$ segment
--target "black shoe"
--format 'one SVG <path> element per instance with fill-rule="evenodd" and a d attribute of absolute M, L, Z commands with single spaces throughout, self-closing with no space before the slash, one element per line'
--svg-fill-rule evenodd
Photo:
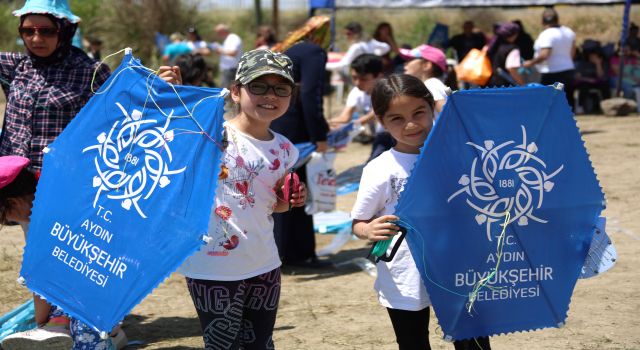
<path fill-rule="evenodd" d="M 285 265 L 296 267 L 300 267 L 314 269 L 318 269 L 334 267 L 333 261 L 327 260 L 321 260 L 316 257 L 313 257 L 308 259 L 300 261 L 292 262 L 285 262 Z"/>
<path fill-rule="evenodd" d="M 354 142 L 358 142 L 364 145 L 372 143 L 374 138 L 372 136 L 362 133 L 361 133 L 357 135 L 352 139 Z"/>

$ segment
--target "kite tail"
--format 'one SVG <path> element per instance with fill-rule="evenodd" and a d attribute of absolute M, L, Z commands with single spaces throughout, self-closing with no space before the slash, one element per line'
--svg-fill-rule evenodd
<path fill-rule="evenodd" d="M 489 281 L 496 275 L 499 269 L 501 261 L 505 240 L 506 232 L 506 228 L 509 222 L 510 216 L 510 212 L 505 212 L 505 219 L 502 225 L 502 231 L 498 238 L 496 250 L 496 265 L 491 271 L 488 275 L 478 281 L 474 286 L 471 293 L 469 295 L 469 299 L 467 305 L 466 305 L 468 313 L 470 313 L 477 298 L 478 293 L 481 289 L 485 287 L 491 289 L 498 289 L 502 287 L 494 287 L 488 285 Z"/>

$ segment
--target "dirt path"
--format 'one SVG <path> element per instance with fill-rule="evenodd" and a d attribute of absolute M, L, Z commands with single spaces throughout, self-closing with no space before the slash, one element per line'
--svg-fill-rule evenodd
<path fill-rule="evenodd" d="M 566 326 L 562 328 L 501 336 L 492 338 L 493 349 L 640 349 L 640 324 L 635 316 L 640 308 L 638 269 L 640 262 L 640 147 L 640 116 L 623 118 L 579 117 L 578 121 L 595 167 L 608 199 L 608 207 L 604 213 L 609 219 L 608 229 L 620 256 L 618 263 L 612 270 L 598 277 L 578 282 L 572 300 Z M 283 288 L 275 334 L 276 346 L 281 349 L 396 349 L 393 332 L 385 310 L 377 303 L 372 288 L 374 279 L 353 264 L 345 264 L 335 269 L 322 271 L 284 269 Z M 145 341 L 144 349 L 202 349 L 199 325 L 182 276 L 174 274 L 139 305 L 125 321 L 125 329 L 131 340 Z M 29 292 L 15 283 L 19 271 L 23 242 L 22 234 L 17 227 L 5 227 L 0 233 L 0 313 L 6 312 L 28 298 Z M 368 148 L 355 144 L 337 158 L 338 171 L 360 163 L 368 156 Z M 352 241 L 332 259 L 337 263 L 366 255 L 367 245 L 361 241 Z M 433 316 L 431 327 L 431 340 L 433 349 L 453 349 L 452 345 L 441 340 L 442 335 Z M 349 211 L 354 199 L 353 195 L 339 197 L 338 209 Z M 319 247 L 326 243 L 333 237 L 318 235 Z"/>

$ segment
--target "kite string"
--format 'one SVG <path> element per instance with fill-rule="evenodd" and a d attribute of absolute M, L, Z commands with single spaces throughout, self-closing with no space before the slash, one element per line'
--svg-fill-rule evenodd
<path fill-rule="evenodd" d="M 214 138 L 207 134 L 205 130 L 193 115 L 193 112 L 201 102 L 207 99 L 223 97 L 227 95 L 229 91 L 223 88 L 219 95 L 208 96 L 198 101 L 194 106 L 192 110 L 189 109 L 173 84 L 168 84 L 184 108 L 187 112 L 187 118 L 191 119 L 200 131 L 200 133 L 205 135 L 221 149 L 223 148 Z M 168 118 L 172 119 L 158 104 L 153 97 L 152 90 L 155 79 L 159 78 L 158 75 L 159 70 L 155 70 L 141 65 L 132 65 L 124 69 L 133 69 L 140 68 L 149 72 L 146 79 L 147 94 L 144 105 L 143 112 L 149 100 L 153 103 L 161 114 Z M 93 74 L 91 85 L 91 91 L 95 94 L 101 94 L 107 92 L 114 83 L 119 74 L 121 74 L 124 70 L 118 72 L 110 84 L 100 91 L 95 91 L 94 88 L 95 80 L 99 67 L 109 58 L 127 51 L 127 47 L 106 56 L 96 67 Z"/>
<path fill-rule="evenodd" d="M 478 294 L 481 289 L 485 287 L 491 289 L 499 289 L 504 287 L 498 287 L 488 286 L 489 282 L 497 273 L 499 269 L 501 261 L 504 245 L 505 243 L 506 231 L 510 218 L 510 212 L 507 211 L 505 214 L 505 219 L 503 224 L 501 224 L 502 230 L 498 238 L 496 246 L 496 264 L 489 274 L 488 274 L 483 278 L 477 281 L 469 295 L 469 299 L 467 305 L 467 312 L 470 313 L 477 298 Z"/>
<path fill-rule="evenodd" d="M 143 115 L 147 109 L 147 105 L 150 99 L 160 113 L 169 119 L 166 128 L 172 122 L 173 110 L 168 116 L 158 104 L 152 95 L 153 84 L 158 77 L 159 70 L 154 70 L 142 65 L 131 65 L 119 71 L 111 80 L 109 85 L 104 87 L 101 92 L 94 90 L 95 81 L 98 70 L 101 65 L 105 64 L 106 60 L 121 53 L 126 52 L 131 49 L 125 48 L 108 55 L 96 66 L 94 70 L 90 87 L 92 92 L 96 95 L 106 93 L 112 86 L 121 73 L 128 69 L 134 69 L 139 68 L 145 70 L 149 73 L 146 78 L 145 82 L 147 92 L 142 110 Z M 212 136 L 207 133 L 193 115 L 196 107 L 203 101 L 210 98 L 217 98 L 228 94 L 228 89 L 223 89 L 219 95 L 214 95 L 206 97 L 198 101 L 194 106 L 193 110 L 189 110 L 174 85 L 169 83 L 169 85 L 188 114 L 187 118 L 192 120 L 200 131 L 191 131 L 179 133 L 180 134 L 201 134 L 214 143 L 219 149 L 224 150 L 224 145 L 215 140 Z M 131 138 L 136 139 L 138 132 L 136 128 Z M 134 142 L 129 147 L 129 154 L 133 150 Z M 123 171 L 126 171 L 129 162 L 125 162 Z M 168 140 L 164 138 L 164 145 Z M 119 186 L 116 190 L 118 192 Z M 158 146 L 162 147 L 163 145 Z"/>
<path fill-rule="evenodd" d="M 469 295 L 456 292 L 438 283 L 431 278 L 425 268 L 424 275 L 429 282 L 443 290 L 455 295 L 460 296 L 465 298 L 469 298 L 467 309 L 469 313 L 480 289 L 480 288 L 484 287 L 495 274 L 499 267 L 501 261 L 502 253 L 506 237 L 506 228 L 510 219 L 510 213 L 506 211 L 504 223 L 502 225 L 502 232 L 498 238 L 496 251 L 497 259 L 496 266 L 490 275 L 487 276 L 480 281 L 475 285 L 473 290 Z M 399 219 L 397 222 L 401 225 L 415 232 L 420 232 L 406 221 Z M 483 350 L 483 348 L 476 337 L 474 341 L 479 349 Z M 422 260 L 426 267 L 426 260 L 424 256 L 424 249 L 422 252 Z M 419 234 L 415 237 L 420 237 L 424 246 L 424 236 Z M 496 287 L 486 286 L 489 288 L 494 288 Z"/>
<path fill-rule="evenodd" d="M 469 296 L 466 294 L 462 294 L 447 288 L 447 287 L 440 284 L 431 278 L 425 268 L 424 275 L 427 279 L 431 283 L 439 288 L 452 294 L 466 298 Z M 414 232 L 418 233 L 419 231 L 409 223 L 400 219 L 396 222 Z M 427 266 L 424 249 L 423 248 L 421 260 L 423 261 L 424 266 Z M 419 237 L 422 241 L 422 246 L 426 245 L 425 244 L 423 235 L 418 234 L 414 237 Z"/>

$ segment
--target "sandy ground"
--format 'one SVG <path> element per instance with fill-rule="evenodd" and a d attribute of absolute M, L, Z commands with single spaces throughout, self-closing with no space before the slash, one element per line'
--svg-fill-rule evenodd
<path fill-rule="evenodd" d="M 638 165 L 640 148 L 640 116 L 618 118 L 581 116 L 577 118 L 592 160 L 608 199 L 608 207 L 604 213 L 609 219 L 608 231 L 619 252 L 619 261 L 611 271 L 591 279 L 578 281 L 572 300 L 566 326 L 562 328 L 492 337 L 493 349 L 640 349 L 640 323 L 634 315 L 640 310 L 638 270 L 640 259 L 640 169 Z M 284 269 L 282 294 L 274 338 L 278 349 L 396 349 L 393 332 L 385 310 L 377 303 L 372 287 L 374 278 L 351 263 L 340 264 L 353 258 L 365 256 L 368 249 L 366 242 L 353 240 L 332 258 L 340 267 L 321 271 L 302 269 Z M 175 273 L 133 310 L 132 314 L 125 319 L 124 328 L 131 340 L 139 340 L 145 344 L 128 348 L 161 349 L 198 349 L 203 347 L 199 325 L 183 278 Z M 4 313 L 31 297 L 29 291 L 15 283 L 19 271 L 24 240 L 19 227 L 4 227 L 0 233 L 0 314 Z M 336 167 L 338 171 L 360 163 L 368 156 L 369 148 L 354 143 L 337 157 Z M 436 320 L 433 316 L 430 329 L 433 349 L 453 349 L 452 344 L 444 342 Z M 349 211 L 355 195 L 339 197 L 338 209 Z M 329 242 L 333 236 L 317 235 L 319 248 Z"/>

